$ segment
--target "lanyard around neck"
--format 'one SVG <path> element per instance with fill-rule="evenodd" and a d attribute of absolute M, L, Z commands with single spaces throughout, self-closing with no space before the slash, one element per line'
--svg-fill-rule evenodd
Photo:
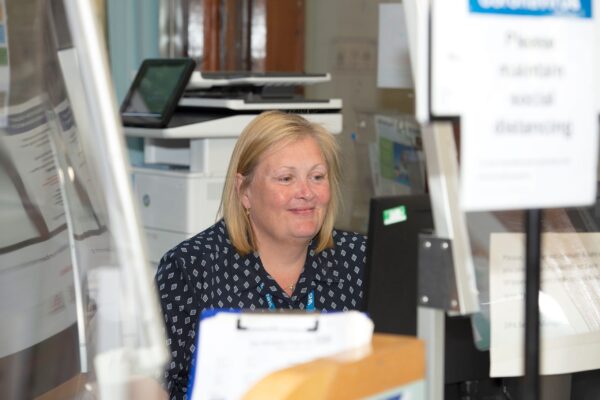
<path fill-rule="evenodd" d="M 310 291 L 308 295 L 307 302 L 305 310 L 308 311 L 314 311 L 315 309 L 315 300 L 314 289 Z M 275 301 L 274 303 L 273 296 L 269 293 L 267 293 L 264 295 L 268 305 L 269 310 L 275 310 L 276 308 Z M 264 282 L 260 287 L 261 292 L 264 287 Z"/>

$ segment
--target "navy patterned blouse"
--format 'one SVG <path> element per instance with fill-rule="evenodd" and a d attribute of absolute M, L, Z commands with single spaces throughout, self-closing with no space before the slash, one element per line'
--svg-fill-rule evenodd
<path fill-rule="evenodd" d="M 361 309 L 363 296 L 363 277 L 366 258 L 366 238 L 360 234 L 334 230 L 334 247 L 315 254 L 314 243 L 310 243 L 304 269 L 290 298 L 265 270 L 257 253 L 242 256 L 237 253 L 229 239 L 225 223 L 221 220 L 211 227 L 176 246 L 164 255 L 157 270 L 156 279 L 167 329 L 168 343 L 171 353 L 171 360 L 165 372 L 166 383 L 171 399 L 186 399 L 189 369 L 195 348 L 195 334 L 199 315 L 204 309 L 217 308 L 252 309 L 274 308 L 283 309 L 314 309 L 322 311 L 336 311 Z"/>

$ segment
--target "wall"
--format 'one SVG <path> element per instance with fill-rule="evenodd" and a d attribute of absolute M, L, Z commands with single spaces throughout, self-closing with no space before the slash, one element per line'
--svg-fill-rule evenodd
<path fill-rule="evenodd" d="M 137 70 L 143 59 L 158 56 L 158 32 L 159 22 L 158 18 L 159 0 L 105 0 L 108 31 L 107 39 L 110 58 L 111 71 L 118 103 L 122 101 Z M 143 139 L 127 137 L 127 143 L 131 164 L 139 164 L 143 162 Z"/>
<path fill-rule="evenodd" d="M 376 88 L 377 76 L 378 9 L 379 3 L 400 3 L 398 1 L 350 0 L 306 0 L 305 55 L 306 72 L 329 72 L 333 75 L 331 82 L 310 87 L 305 91 L 308 97 L 334 97 L 343 99 L 343 133 L 338 137 L 343 154 L 344 184 L 343 189 L 344 213 L 339 217 L 337 227 L 344 229 L 349 229 L 366 232 L 369 200 L 373 192 L 365 143 L 369 132 L 365 127 L 368 122 L 366 117 L 375 112 L 414 113 L 413 90 L 381 89 Z"/>

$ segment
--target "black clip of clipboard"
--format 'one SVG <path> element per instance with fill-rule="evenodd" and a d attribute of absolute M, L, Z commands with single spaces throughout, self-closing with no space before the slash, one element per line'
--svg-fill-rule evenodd
<path fill-rule="evenodd" d="M 236 329 L 243 331 L 288 331 L 294 331 L 317 332 L 319 329 L 319 313 L 312 313 L 306 317 L 314 319 L 308 324 L 304 324 L 296 323 L 292 324 L 288 322 L 282 323 L 281 318 L 271 318 L 274 317 L 281 317 L 281 315 L 289 315 L 290 317 L 303 315 L 307 313 L 301 312 L 294 311 L 290 312 L 281 313 L 265 312 L 254 312 L 242 313 L 237 317 Z M 252 323 L 248 324 L 248 317 L 262 320 L 260 324 Z M 271 323 L 265 323 L 269 318 Z"/>

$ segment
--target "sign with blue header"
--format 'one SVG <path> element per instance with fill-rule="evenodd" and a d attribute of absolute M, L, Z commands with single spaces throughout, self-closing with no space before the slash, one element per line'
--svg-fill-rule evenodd
<path fill-rule="evenodd" d="M 469 10 L 474 13 L 501 14 L 511 15 L 536 16 L 573 17 L 580 18 L 592 18 L 592 5 L 591 0 L 469 0 Z"/>
<path fill-rule="evenodd" d="M 459 116 L 461 123 L 461 206 L 469 211 L 565 207 L 590 205 L 595 201 L 598 159 L 598 97 L 596 93 L 598 68 L 596 37 L 600 34 L 591 0 L 432 0 L 432 114 L 436 116 Z"/>

